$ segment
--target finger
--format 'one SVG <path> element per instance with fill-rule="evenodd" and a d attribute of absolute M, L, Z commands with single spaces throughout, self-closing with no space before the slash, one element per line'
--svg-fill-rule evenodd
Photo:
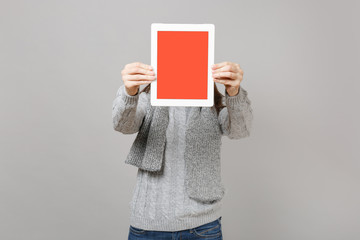
<path fill-rule="evenodd" d="M 122 72 L 123 75 L 132 74 L 140 74 L 155 75 L 154 71 L 145 69 L 141 67 L 133 67 L 129 68 L 125 68 Z"/>
<path fill-rule="evenodd" d="M 217 73 L 213 73 L 213 78 L 222 79 L 220 78 L 236 79 L 238 76 L 238 74 L 231 72 L 219 72 Z"/>
<path fill-rule="evenodd" d="M 244 74 L 243 68 L 242 70 L 239 66 L 239 72 L 241 75 L 245 75 Z"/>
<path fill-rule="evenodd" d="M 126 75 L 122 78 L 126 81 L 152 81 L 156 79 L 156 77 L 152 75 L 153 76 L 149 75 L 135 74 L 137 75 Z"/>
<path fill-rule="evenodd" d="M 222 67 L 220 67 L 214 70 L 213 68 L 212 73 L 222 72 L 227 71 L 237 73 L 239 72 L 239 70 L 236 65 L 232 65 L 234 64 L 230 65 L 226 65 Z"/>
<path fill-rule="evenodd" d="M 216 79 L 214 79 L 214 81 L 225 85 L 231 86 L 235 86 L 235 81 L 233 80 Z"/>
<path fill-rule="evenodd" d="M 151 83 L 153 81 L 129 81 L 131 82 L 127 82 L 127 87 L 131 88 L 133 87 L 142 85 Z"/>
<path fill-rule="evenodd" d="M 147 64 L 145 64 L 141 62 L 135 62 L 131 63 L 127 64 L 126 63 L 125 68 L 129 68 L 138 67 L 143 68 L 149 70 L 153 69 L 152 66 L 151 66 Z"/>
<path fill-rule="evenodd" d="M 212 68 L 213 70 L 214 68 L 214 70 L 224 66 L 227 65 L 231 65 L 232 63 L 228 61 L 223 61 L 225 62 L 218 63 L 213 65 Z"/>

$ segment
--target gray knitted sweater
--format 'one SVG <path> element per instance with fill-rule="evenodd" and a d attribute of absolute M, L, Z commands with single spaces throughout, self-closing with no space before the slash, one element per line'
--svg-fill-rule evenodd
<path fill-rule="evenodd" d="M 221 216 L 221 201 L 217 201 L 210 203 L 205 203 L 196 201 L 188 197 L 185 193 L 184 185 L 185 173 L 184 159 L 185 141 L 185 130 L 189 111 L 191 107 L 169 107 L 169 124 L 166 133 L 166 142 L 164 166 L 160 172 L 152 172 L 138 169 L 136 185 L 133 192 L 133 196 L 130 205 L 131 214 L 130 221 L 131 225 L 142 229 L 164 231 L 177 231 L 192 228 L 213 221 Z M 146 113 L 146 109 L 150 103 L 150 94 L 143 93 L 132 96 L 127 93 L 123 84 L 119 89 L 113 104 L 113 111 L 114 129 L 125 134 L 135 133 L 139 128 Z M 237 138 L 244 137 L 248 135 L 243 133 L 243 127 L 232 126 L 227 109 L 224 108 L 219 115 L 219 121 L 225 136 Z M 230 97 L 226 92 L 223 104 L 235 104 L 240 96 L 240 94 Z M 251 121 L 246 121 L 247 129 L 250 129 Z M 247 116 L 247 119 L 252 119 L 252 116 Z"/>

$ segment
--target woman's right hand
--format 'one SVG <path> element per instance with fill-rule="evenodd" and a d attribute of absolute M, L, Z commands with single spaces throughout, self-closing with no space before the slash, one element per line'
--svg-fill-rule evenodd
<path fill-rule="evenodd" d="M 129 95 L 136 95 L 140 86 L 141 85 L 150 83 L 156 79 L 155 74 L 152 67 L 149 65 L 139 62 L 134 62 L 132 63 L 126 64 L 123 70 L 121 71 L 122 77 L 125 87 L 126 90 Z"/>

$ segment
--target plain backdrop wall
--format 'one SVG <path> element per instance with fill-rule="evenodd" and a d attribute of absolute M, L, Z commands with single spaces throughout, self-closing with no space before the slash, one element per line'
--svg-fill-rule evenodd
<path fill-rule="evenodd" d="M 112 104 L 117 90 L 122 84 L 121 71 L 125 64 L 136 61 L 150 64 L 150 23 L 215 23 L 215 62 L 230 61 L 239 63 L 245 72 L 242 86 L 248 91 L 254 114 L 253 130 L 249 138 L 237 140 L 223 138 L 222 159 L 222 175 L 227 192 L 223 200 L 223 239 L 268 240 L 360 240 L 360 213 L 359 94 L 359 1 L 123 1 L 80 0 L 76 1 L 3 1 L 0 5 L 0 109 L 1 113 L 0 136 L 0 240 L 58 240 L 127 239 L 129 223 L 129 204 L 136 178 L 136 168 L 123 162 L 136 135 L 123 135 L 112 128 Z M 224 94 L 223 85 L 217 85 Z"/>

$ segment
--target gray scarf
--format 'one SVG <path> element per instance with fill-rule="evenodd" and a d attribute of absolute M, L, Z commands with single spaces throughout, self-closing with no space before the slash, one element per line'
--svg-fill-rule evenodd
<path fill-rule="evenodd" d="M 187 193 L 189 197 L 195 200 L 203 202 L 210 202 L 219 200 L 225 195 L 225 189 L 221 181 L 220 159 L 221 141 L 221 132 L 216 113 L 215 106 L 211 107 L 191 107 L 186 130 L 185 146 L 185 168 L 186 172 L 185 187 Z M 169 120 L 169 108 L 166 106 L 150 106 L 127 157 L 125 163 L 136 166 L 141 169 L 149 171 L 159 171 L 163 166 L 165 143 L 166 145 L 166 132 Z"/>

